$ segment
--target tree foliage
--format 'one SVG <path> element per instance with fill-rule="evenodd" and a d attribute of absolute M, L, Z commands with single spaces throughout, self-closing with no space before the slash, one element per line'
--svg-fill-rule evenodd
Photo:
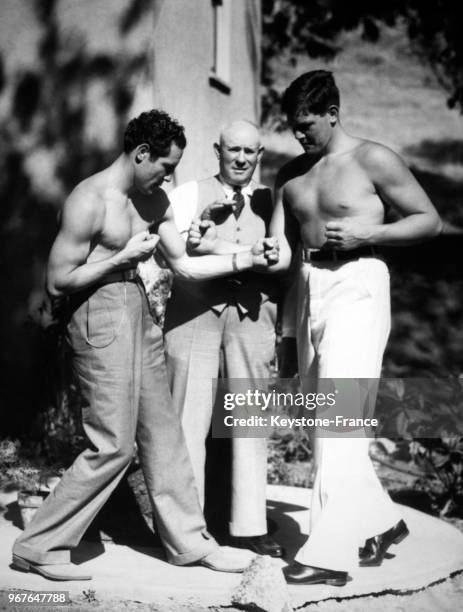
<path fill-rule="evenodd" d="M 49 324 L 47 310 L 41 307 L 43 299 L 43 273 L 47 256 L 57 229 L 57 213 L 66 195 L 78 181 L 102 168 L 114 158 L 117 143 L 123 132 L 137 82 L 146 65 L 146 54 L 143 40 L 131 48 L 125 41 L 152 6 L 151 0 L 133 0 L 117 13 L 120 38 L 105 50 L 97 50 L 86 43 L 84 26 L 81 30 L 66 31 L 60 18 L 62 3 L 58 0 L 36 0 L 27 4 L 29 26 L 38 32 L 34 58 L 8 71 L 0 55 L 0 90 L 12 101 L 0 108 L 0 196 L 2 203 L 0 214 L 0 258 L 4 263 L 8 291 L 4 293 L 0 306 L 1 326 L 0 365 L 4 378 L 0 398 L 6 409 L 2 427 L 5 432 L 34 439 L 43 450 L 55 455 L 80 436 L 74 416 L 79 403 L 77 393 L 68 380 L 62 338 L 56 326 Z M 96 104 L 90 96 L 95 87 L 104 92 L 99 100 L 104 106 L 109 123 L 101 126 L 101 138 L 89 138 L 87 128 Z"/>
<path fill-rule="evenodd" d="M 463 114 L 463 39 L 461 35 L 463 21 L 459 14 L 457 0 L 382 0 L 373 1 L 353 0 L 349 3 L 339 0 L 262 0 L 263 24 L 263 49 L 262 82 L 264 87 L 263 114 L 264 121 L 274 111 L 280 94 L 274 87 L 272 60 L 285 53 L 291 63 L 296 64 L 298 55 L 303 54 L 313 58 L 334 58 L 342 48 L 339 43 L 339 35 L 346 31 L 359 30 L 362 38 L 373 42 L 377 41 L 384 26 L 393 26 L 400 22 L 405 24 L 409 37 L 418 52 L 429 62 L 441 84 L 449 94 L 448 106 L 458 108 Z"/>

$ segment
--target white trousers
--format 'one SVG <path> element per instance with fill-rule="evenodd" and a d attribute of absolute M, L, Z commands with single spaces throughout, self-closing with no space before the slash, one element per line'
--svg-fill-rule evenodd
<path fill-rule="evenodd" d="M 313 391 L 313 381 L 322 378 L 379 379 L 383 354 L 390 329 L 390 301 L 388 268 L 382 260 L 375 258 L 362 258 L 351 262 L 302 263 L 298 295 L 298 351 L 300 376 L 304 393 Z M 399 512 L 381 485 L 368 455 L 369 439 L 365 437 L 348 437 L 336 431 L 331 438 L 315 430 L 311 432 L 315 474 L 312 501 L 310 509 L 310 533 L 308 541 L 298 552 L 296 560 L 302 564 L 342 571 L 358 566 L 358 549 L 367 538 L 384 532 L 400 520 Z M 351 417 L 352 404 L 362 389 L 352 381 L 338 397 L 338 401 L 348 400 Z M 335 414 L 343 414 L 342 405 L 336 405 Z M 376 399 L 374 385 L 370 392 L 370 401 Z M 363 408 L 359 397 L 359 411 Z M 351 394 L 350 399 L 345 397 L 346 392 Z"/>

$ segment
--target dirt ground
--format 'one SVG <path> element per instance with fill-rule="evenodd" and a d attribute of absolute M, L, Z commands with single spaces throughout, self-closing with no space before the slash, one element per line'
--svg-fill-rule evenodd
<path fill-rule="evenodd" d="M 427 588 L 421 592 L 399 595 L 389 594 L 351 599 L 341 601 L 329 600 L 316 604 L 311 604 L 297 609 L 297 612 L 455 612 L 460 609 L 463 599 L 463 572 L 439 584 Z M 165 605 L 147 604 L 131 601 L 107 600 L 100 600 L 97 593 L 89 589 L 82 592 L 81 597 L 75 599 L 68 606 L 48 608 L 51 610 L 64 610 L 71 612 L 105 612 L 109 610 L 113 612 L 239 612 L 242 608 L 230 606 L 199 607 L 195 605 L 187 605 L 179 604 L 172 600 L 172 604 Z M 11 612 L 24 609 L 4 603 L 7 593 L 0 590 L 0 610 Z M 40 610 L 45 611 L 49 609 L 41 606 Z"/>
<path fill-rule="evenodd" d="M 340 600 L 333 599 L 316 604 L 310 604 L 297 608 L 298 612 L 436 612 L 456 611 L 461 608 L 463 597 L 463 571 L 444 581 L 417 592 L 412 592 L 398 595 L 394 593 Z M 133 601 L 123 601 L 102 598 L 97 591 L 89 588 L 83 590 L 80 596 L 73 599 L 70 604 L 59 608 L 55 606 L 49 610 L 61 609 L 71 612 L 101 612 L 109 610 L 116 612 L 139 612 L 143 611 L 162 612 L 239 612 L 240 608 L 229 606 L 223 607 L 219 606 L 205 607 L 194 604 L 180 603 L 173 598 L 170 604 L 149 604 Z M 405 467 L 400 469 L 388 465 L 387 461 L 380 463 L 376 462 L 376 468 L 383 483 L 393 495 L 401 501 L 410 502 L 419 509 L 424 510 L 419 492 L 412 498 L 400 499 L 413 490 L 415 475 L 409 473 Z M 20 607 L 8 604 L 7 599 L 8 592 L 0 589 L 0 610 L 10 611 L 25 609 Z M 463 532 L 463 519 L 447 519 L 456 527 Z M 303 470 L 307 474 L 310 468 L 306 463 Z M 40 610 L 47 610 L 47 606 L 40 606 Z M 302 466 L 295 465 L 296 471 Z M 288 478 L 294 480 L 289 473 Z"/>

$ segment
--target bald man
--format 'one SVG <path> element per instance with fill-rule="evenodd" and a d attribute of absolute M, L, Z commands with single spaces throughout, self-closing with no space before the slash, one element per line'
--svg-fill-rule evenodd
<path fill-rule="evenodd" d="M 206 440 L 210 427 L 214 400 L 213 379 L 217 378 L 220 366 L 222 376 L 228 379 L 241 378 L 252 379 L 269 377 L 269 365 L 274 355 L 277 287 L 274 280 L 261 274 L 238 273 L 227 279 L 199 282 L 175 279 L 171 297 L 167 306 L 165 330 L 165 344 L 168 372 L 175 406 L 180 407 L 183 426 L 201 501 L 204 506 Z M 169 195 L 178 230 L 187 239 L 190 225 L 195 218 L 213 221 L 216 231 L 215 252 L 236 252 L 266 235 L 273 210 L 270 190 L 251 179 L 263 152 L 257 127 L 246 121 L 235 121 L 224 128 L 214 148 L 219 164 L 218 174 L 199 181 L 192 181 L 178 187 Z M 233 545 L 276 557 L 282 556 L 282 548 L 267 535 L 266 508 L 266 487 L 267 461 L 266 440 L 262 438 L 233 438 L 232 444 L 231 504 L 229 530 Z M 204 237 L 196 254 L 208 252 Z"/>

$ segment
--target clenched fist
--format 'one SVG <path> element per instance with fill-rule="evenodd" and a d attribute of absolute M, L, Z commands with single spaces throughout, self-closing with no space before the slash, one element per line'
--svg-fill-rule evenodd
<path fill-rule="evenodd" d="M 152 234 L 148 231 L 144 231 L 134 235 L 127 243 L 120 253 L 123 264 L 134 264 L 147 259 L 155 252 L 159 239 L 159 235 Z"/>
<path fill-rule="evenodd" d="M 212 220 L 202 220 L 199 218 L 195 218 L 192 222 L 188 232 L 187 246 L 196 253 L 201 254 L 205 254 L 212 253 L 217 239 L 217 230 L 215 224 Z"/>
<path fill-rule="evenodd" d="M 371 232 L 372 226 L 357 221 L 354 219 L 347 218 L 328 222 L 325 227 L 326 245 L 333 249 L 342 250 L 349 250 L 370 244 Z"/>
<path fill-rule="evenodd" d="M 267 268 L 272 265 L 277 263 L 279 259 L 279 247 L 277 239 L 273 237 L 259 239 L 253 246 L 251 252 L 253 259 L 253 263 L 254 267 L 261 268 L 259 267 Z"/>

